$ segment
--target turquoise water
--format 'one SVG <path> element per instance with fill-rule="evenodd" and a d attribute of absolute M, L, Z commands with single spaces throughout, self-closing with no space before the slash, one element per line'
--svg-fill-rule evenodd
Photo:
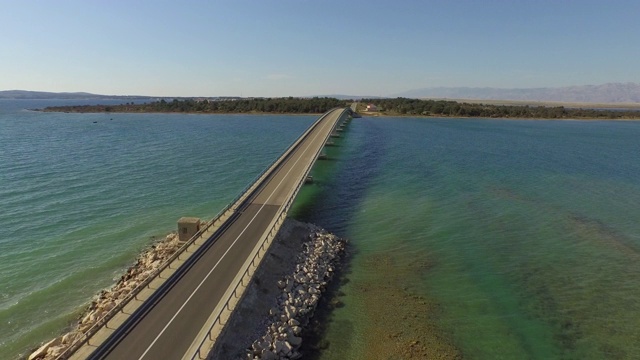
<path fill-rule="evenodd" d="M 482 359 L 633 359 L 640 358 L 640 140 L 640 122 L 521 121 L 476 119 L 363 118 L 353 120 L 343 141 L 329 151 L 331 160 L 319 163 L 313 171 L 316 182 L 302 190 L 295 214 L 351 239 L 352 258 L 335 295 L 344 304 L 324 315 L 325 328 L 317 334 L 322 350 L 314 355 L 320 359 L 421 359 L 428 357 Z M 98 289 L 108 286 L 145 245 L 174 228 L 180 216 L 212 217 L 316 119 L 311 116 L 226 116 L 159 114 L 47 114 L 20 110 L 43 105 L 0 101 L 0 225 L 5 230 L 0 239 L 0 358 L 10 358 L 38 342 L 58 333 Z"/>
<path fill-rule="evenodd" d="M 442 358 L 499 359 L 640 359 L 640 174 L 640 122 L 525 121 L 464 119 L 365 118 L 353 121 L 335 179 L 325 187 L 315 210 L 307 217 L 350 238 L 354 254 L 338 294 L 344 306 L 332 311 L 320 336 L 321 359 L 363 359 L 422 358 L 442 352 Z"/>
<path fill-rule="evenodd" d="M 0 228 L 4 229 L 0 241 L 0 359 L 12 358 L 39 342 L 58 334 L 97 291 L 110 285 L 133 260 L 140 250 L 176 227 L 176 220 L 182 216 L 196 216 L 209 220 L 275 159 L 316 119 L 312 116 L 247 116 L 147 114 L 60 114 L 26 111 L 21 109 L 42 107 L 53 102 L 0 101 Z"/>

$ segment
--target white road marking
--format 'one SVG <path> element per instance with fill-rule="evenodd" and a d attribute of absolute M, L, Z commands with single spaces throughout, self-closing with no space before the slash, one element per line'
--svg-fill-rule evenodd
<path fill-rule="evenodd" d="M 164 327 L 145 351 L 138 359 L 139 360 L 143 359 L 149 351 L 172 323 L 179 314 L 216 268 L 226 255 L 236 243 L 262 210 L 276 191 L 287 177 L 289 173 L 293 170 L 299 161 L 306 153 L 309 149 L 309 145 L 307 147 L 294 163 L 263 204 L 250 221 L 221 257 L 218 261 L 196 288 L 183 304 Z M 310 142 L 313 143 L 319 135 L 319 131 Z"/>

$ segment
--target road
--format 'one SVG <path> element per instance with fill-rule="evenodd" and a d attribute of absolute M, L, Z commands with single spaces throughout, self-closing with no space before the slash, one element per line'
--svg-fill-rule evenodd
<path fill-rule="evenodd" d="M 269 231 L 269 225 L 280 209 L 285 203 L 309 164 L 315 160 L 315 154 L 324 144 L 324 140 L 339 119 L 344 109 L 336 109 L 324 117 L 283 163 L 268 176 L 254 194 L 239 210 L 238 215 L 234 216 L 224 232 L 216 239 L 208 239 L 213 243 L 191 267 L 144 316 L 131 316 L 138 321 L 129 327 L 121 339 L 113 338 L 91 355 L 90 359 L 181 359 L 205 324 L 206 320 L 222 299 L 223 295 L 264 233 Z"/>

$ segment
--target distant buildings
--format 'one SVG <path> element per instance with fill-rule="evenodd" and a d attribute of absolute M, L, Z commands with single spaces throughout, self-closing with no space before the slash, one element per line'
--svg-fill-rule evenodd
<path fill-rule="evenodd" d="M 368 104 L 366 108 L 366 111 L 369 112 L 377 112 L 378 110 L 377 106 L 373 104 Z"/>

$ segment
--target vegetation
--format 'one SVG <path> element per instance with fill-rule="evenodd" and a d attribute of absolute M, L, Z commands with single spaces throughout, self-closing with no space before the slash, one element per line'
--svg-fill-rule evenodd
<path fill-rule="evenodd" d="M 499 105 L 470 103 L 440 100 L 424 100 L 403 98 L 393 99 L 363 99 L 359 102 L 358 111 L 363 112 L 367 104 L 376 104 L 379 115 L 402 116 L 470 117 L 497 118 L 565 119 L 640 119 L 640 112 L 629 110 L 605 110 L 539 106 Z M 128 103 L 120 105 L 95 105 L 47 107 L 43 111 L 60 112 L 101 112 L 154 113 L 274 113 L 278 114 L 291 113 L 308 114 L 325 112 L 335 107 L 348 107 L 353 100 L 341 100 L 326 97 L 302 98 L 286 97 L 288 98 L 222 98 L 214 100 L 190 99 L 174 99 L 170 101 L 163 100 L 140 104 Z"/>
<path fill-rule="evenodd" d="M 437 100 L 424 100 L 404 98 L 394 99 L 362 99 L 357 111 L 362 111 L 368 103 L 375 104 L 378 108 L 378 112 L 384 115 L 436 116 L 441 117 L 473 117 L 496 118 L 523 118 L 546 119 L 640 119 L 640 112 L 636 111 L 581 109 L 566 108 L 561 106 L 557 107 L 533 106 L 514 106 L 462 103 L 453 101 Z"/>
<path fill-rule="evenodd" d="M 282 113 L 323 113 L 335 107 L 345 107 L 352 103 L 332 98 L 300 98 L 289 97 L 285 98 L 263 98 L 218 100 L 174 99 L 168 102 L 164 100 L 141 104 L 128 103 L 120 105 L 99 105 L 46 107 L 43 111 L 60 112 L 122 112 L 133 113 L 137 112 L 146 113 L 160 112 L 165 113 Z"/>

